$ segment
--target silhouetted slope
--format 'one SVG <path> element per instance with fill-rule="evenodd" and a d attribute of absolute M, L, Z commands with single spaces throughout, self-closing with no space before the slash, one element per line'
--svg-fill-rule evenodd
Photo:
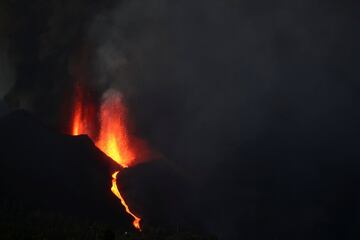
<path fill-rule="evenodd" d="M 19 204 L 26 210 L 39 210 L 53 212 L 60 212 L 69 216 L 75 216 L 90 220 L 99 221 L 126 228 L 130 226 L 131 220 L 125 213 L 119 202 L 110 190 L 111 184 L 111 173 L 120 167 L 99 150 L 95 146 L 87 136 L 80 136 L 76 137 L 59 134 L 43 125 L 26 111 L 16 111 L 0 119 L 0 190 L 2 199 Z"/>
<path fill-rule="evenodd" d="M 159 226 L 172 228 L 175 226 L 195 227 L 195 219 L 197 214 L 194 208 L 190 206 L 188 201 L 193 199 L 193 195 L 192 188 L 189 183 L 175 167 L 170 165 L 166 160 L 152 160 L 123 170 L 119 174 L 117 180 L 118 187 L 122 189 L 130 206 L 142 215 L 144 224 L 149 224 L 152 226 Z"/>

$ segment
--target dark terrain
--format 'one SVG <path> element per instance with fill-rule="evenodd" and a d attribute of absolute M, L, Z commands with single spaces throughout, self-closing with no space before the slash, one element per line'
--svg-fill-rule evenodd
<path fill-rule="evenodd" d="M 0 207 L 0 239 L 176 239 L 209 239 L 203 236 L 192 233 L 189 228 L 179 228 L 179 217 L 173 217 L 169 218 L 171 214 L 182 216 L 184 208 L 173 211 L 178 208 L 180 191 L 182 184 L 175 173 L 162 161 L 156 161 L 145 164 L 127 172 L 116 164 L 98 149 L 86 135 L 76 137 L 60 134 L 44 125 L 37 119 L 29 113 L 24 111 L 16 111 L 4 116 L 0 120 L 1 143 L 0 154 L 0 192 L 1 196 Z M 140 233 L 134 230 L 131 224 L 132 220 L 125 212 L 119 201 L 110 191 L 111 175 L 116 170 L 123 170 L 120 179 L 125 181 L 118 183 L 119 188 L 124 189 L 126 199 L 132 200 L 131 195 L 135 195 L 135 202 L 128 201 L 130 206 L 139 205 L 134 209 L 140 209 L 144 219 L 144 231 Z M 133 179 L 136 174 L 142 174 L 142 177 Z"/>

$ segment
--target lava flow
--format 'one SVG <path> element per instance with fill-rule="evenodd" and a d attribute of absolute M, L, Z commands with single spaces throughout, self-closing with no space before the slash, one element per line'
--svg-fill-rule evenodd
<path fill-rule="evenodd" d="M 141 218 L 138 217 L 132 213 L 125 201 L 118 189 L 116 182 L 117 180 L 117 174 L 120 172 L 118 171 L 117 171 L 113 173 L 112 178 L 112 184 L 111 191 L 120 199 L 121 203 L 125 208 L 126 212 L 134 218 L 133 225 L 136 228 L 140 230 L 141 230 L 140 224 Z"/>
<path fill-rule="evenodd" d="M 88 114 L 87 108 L 87 104 L 84 100 L 84 87 L 78 84 L 75 90 L 75 97 L 74 108 L 71 121 L 71 131 L 72 135 L 87 134 L 95 143 L 97 147 L 124 168 L 134 164 L 134 161 L 137 160 L 145 149 L 144 142 L 129 136 L 126 122 L 127 118 L 127 113 L 120 94 L 114 90 L 110 90 L 104 94 L 102 103 L 100 108 L 99 131 L 95 140 L 94 138 L 94 134 L 88 126 L 94 125 L 94 118 L 90 118 L 91 114 Z M 111 190 L 119 199 L 128 214 L 133 217 L 133 226 L 137 229 L 141 231 L 140 223 L 141 219 L 132 212 L 126 202 L 116 185 L 118 170 L 112 174 L 112 183 Z"/>

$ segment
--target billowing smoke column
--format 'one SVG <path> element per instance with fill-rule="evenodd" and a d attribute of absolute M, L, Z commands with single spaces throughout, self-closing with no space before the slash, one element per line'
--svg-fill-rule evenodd
<path fill-rule="evenodd" d="M 145 142 L 130 135 L 127 120 L 127 110 L 122 100 L 122 96 L 118 91 L 111 89 L 104 93 L 100 108 L 99 117 L 99 124 L 98 131 L 95 130 L 96 115 L 95 107 L 91 101 L 87 102 L 84 96 L 87 96 L 86 88 L 83 83 L 76 82 L 75 90 L 70 130 L 72 135 L 87 134 L 95 143 L 97 147 L 119 164 L 122 168 L 126 168 L 139 162 L 144 160 L 149 151 Z M 128 214 L 133 217 L 133 225 L 136 229 L 141 230 L 140 222 L 141 218 L 134 214 L 127 204 L 116 183 L 118 171 L 112 173 L 112 181 L 111 190 L 114 194 L 118 198 Z"/>

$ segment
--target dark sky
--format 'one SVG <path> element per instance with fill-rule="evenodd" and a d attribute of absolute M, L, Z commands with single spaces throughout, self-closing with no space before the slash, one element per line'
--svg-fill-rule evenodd
<path fill-rule="evenodd" d="M 348 205 L 348 198 L 333 202 L 329 200 L 352 193 L 358 197 L 358 188 L 349 185 L 358 174 L 347 170 L 357 168 L 360 112 L 359 60 L 360 48 L 359 4 L 355 1 L 274 1 L 254 0 L 236 1 L 194 0 L 190 1 L 142 0 L 112 1 L 8 1 L 0 4 L 9 14 L 3 18 L 1 50 L 10 57 L 6 62 L 9 70 L 2 70 L 2 89 L 14 81 L 14 86 L 4 98 L 13 107 L 25 107 L 41 117 L 50 124 L 60 126 L 62 104 L 75 79 L 74 69 L 83 65 L 88 84 L 99 94 L 110 87 L 120 90 L 124 95 L 139 135 L 146 139 L 168 159 L 177 165 L 198 192 L 189 198 L 200 206 L 206 228 L 226 239 L 311 239 L 353 239 L 360 215 L 349 218 L 348 212 L 356 212 L 358 205 Z M 340 205 L 349 208 L 338 211 Z"/>

